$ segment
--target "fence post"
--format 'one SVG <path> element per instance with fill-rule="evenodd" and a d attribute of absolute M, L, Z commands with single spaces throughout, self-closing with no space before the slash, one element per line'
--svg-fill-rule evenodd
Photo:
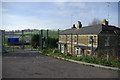
<path fill-rule="evenodd" d="M 31 51 L 32 49 L 32 29 L 31 31 Z"/>
<path fill-rule="evenodd" d="M 1 31 L 2 35 L 1 34 L 2 38 L 2 40 L 1 38 L 2 42 L 2 54 L 3 52 L 3 30 Z"/>
<path fill-rule="evenodd" d="M 41 33 L 39 29 L 39 51 L 40 51 L 41 45 L 41 34 L 40 33 Z"/>
<path fill-rule="evenodd" d="M 58 30 L 58 50 L 59 48 L 59 28 Z"/>
<path fill-rule="evenodd" d="M 5 53 L 5 30 L 4 31 L 4 48 L 3 46 L 4 49 L 3 49 Z"/>
<path fill-rule="evenodd" d="M 43 34 L 43 30 L 41 30 L 41 41 L 40 39 L 41 45 L 41 50 L 43 50 L 43 38 L 42 40 Z"/>
<path fill-rule="evenodd" d="M 24 51 L 24 30 L 22 30 L 22 48 Z"/>
<path fill-rule="evenodd" d="M 13 43 L 13 53 L 14 51 L 14 44 L 16 43 Z M 13 32 L 13 37 L 14 35 L 14 30 Z"/>
<path fill-rule="evenodd" d="M 48 28 L 47 30 L 47 50 L 48 48 Z"/>

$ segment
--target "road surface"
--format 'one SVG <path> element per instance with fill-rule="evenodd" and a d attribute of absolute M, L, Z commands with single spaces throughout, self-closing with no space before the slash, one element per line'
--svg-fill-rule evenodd
<path fill-rule="evenodd" d="M 62 60 L 57 59 L 50 57 L 42 55 L 40 55 L 40 53 L 31 52 L 31 54 L 28 50 L 28 52 L 22 51 L 24 52 L 10 53 L 4 54 L 3 59 L 3 72 L 2 77 L 5 78 L 117 78 L 119 77 L 119 73 L 116 71 L 109 70 L 100 68 L 93 67 L 80 64 L 70 62 Z"/>

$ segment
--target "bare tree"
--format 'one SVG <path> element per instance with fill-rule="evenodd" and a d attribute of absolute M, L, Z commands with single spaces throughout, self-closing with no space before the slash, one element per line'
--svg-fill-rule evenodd
<path fill-rule="evenodd" d="M 97 18 L 94 18 L 92 22 L 88 24 L 91 25 L 101 24 L 101 20 Z"/>

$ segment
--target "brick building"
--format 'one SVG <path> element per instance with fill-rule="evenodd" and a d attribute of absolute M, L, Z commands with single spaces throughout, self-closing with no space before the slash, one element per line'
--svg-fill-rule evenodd
<path fill-rule="evenodd" d="M 76 28 L 74 23 L 71 29 L 67 29 L 63 31 L 60 34 L 59 32 L 59 37 L 58 48 L 61 53 L 63 53 L 70 54 L 70 55 L 78 57 L 83 56 L 91 56 L 108 58 L 108 57 L 112 59 L 114 58 L 116 59 L 120 58 L 118 57 L 120 54 L 120 28 L 116 27 L 112 25 L 108 25 L 108 22 L 104 19 L 102 23 L 102 24 L 93 25 L 82 27 L 82 25 L 80 21 L 79 20 Z"/>

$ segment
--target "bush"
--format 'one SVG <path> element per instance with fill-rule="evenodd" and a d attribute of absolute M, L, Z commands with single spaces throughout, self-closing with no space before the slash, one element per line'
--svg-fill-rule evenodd
<path fill-rule="evenodd" d="M 88 62 L 86 63 L 100 64 L 106 66 L 116 67 L 120 67 L 120 62 L 118 61 L 108 61 L 104 59 L 98 58 L 93 57 L 89 56 L 78 57 L 74 57 L 70 55 L 63 53 L 65 54 L 57 52 L 56 51 L 55 53 L 53 49 L 49 49 L 47 50 L 43 50 L 44 54 L 44 55 L 49 54 L 51 54 L 48 56 L 56 56 L 63 57 L 69 59 L 71 59 L 79 61 Z"/>
<path fill-rule="evenodd" d="M 33 35 L 31 40 L 32 46 L 33 48 L 37 48 L 39 45 L 39 36 L 40 35 L 36 34 L 34 35 Z"/>
<path fill-rule="evenodd" d="M 57 48 L 57 46 L 58 38 L 56 38 L 48 37 L 48 47 L 51 48 Z M 45 46 L 47 46 L 47 38 L 45 41 Z"/>

